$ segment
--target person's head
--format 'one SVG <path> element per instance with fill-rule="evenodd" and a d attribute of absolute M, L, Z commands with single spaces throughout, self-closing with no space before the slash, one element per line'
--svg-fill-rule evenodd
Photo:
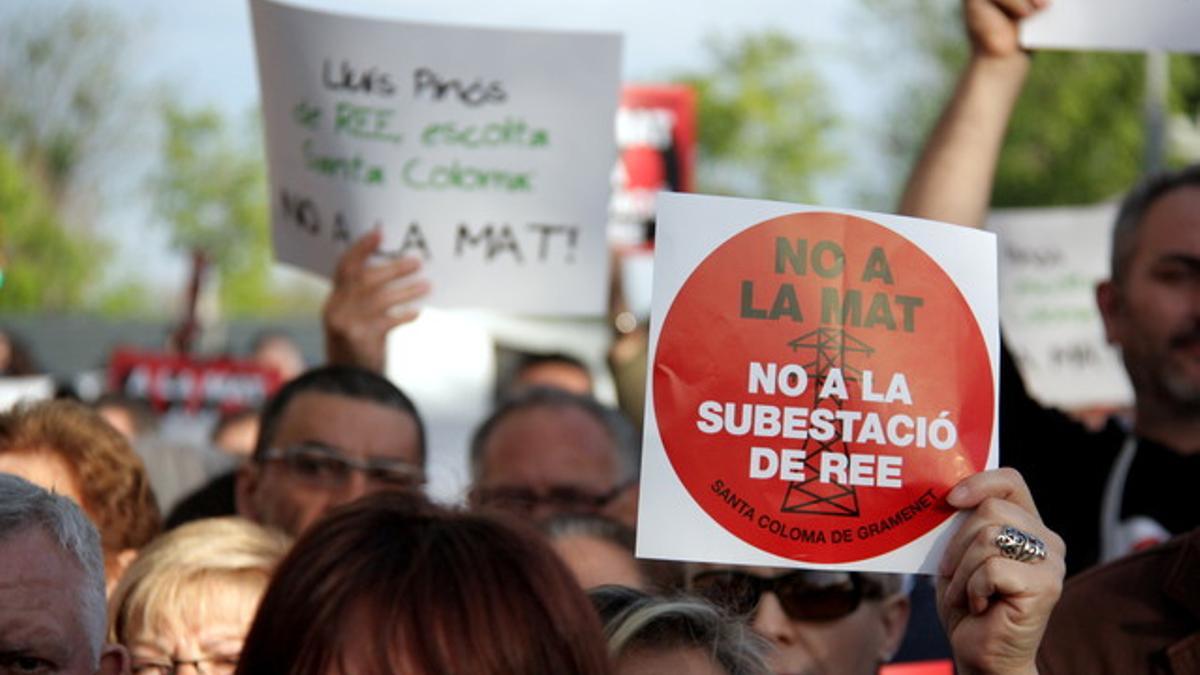
<path fill-rule="evenodd" d="M 593 590 L 589 595 L 602 618 L 609 649 L 617 675 L 650 675 L 658 673 L 687 673 L 691 675 L 769 675 L 763 659 L 769 646 L 741 620 L 724 613 L 713 605 L 700 599 L 684 596 L 669 598 L 657 597 L 622 587 L 608 586 Z"/>
<path fill-rule="evenodd" d="M 127 673 L 128 661 L 123 649 L 105 644 L 105 572 L 99 534 L 75 503 L 16 476 L 0 473 L 0 655 L 3 672 L 49 672 L 79 675 Z"/>
<path fill-rule="evenodd" d="M 259 435 L 251 460 L 240 467 L 237 477 L 236 498 L 239 515 L 297 536 L 330 509 L 374 491 L 391 488 L 416 489 L 424 482 L 425 438 L 423 423 L 411 400 L 385 378 L 366 370 L 347 366 L 327 366 L 308 371 L 281 388 L 263 409 Z"/>
<path fill-rule="evenodd" d="M 651 586 L 647 577 L 635 556 L 635 534 L 632 528 L 609 518 L 594 514 L 558 514 L 543 523 L 541 528 L 555 551 L 571 571 L 585 590 L 607 585 L 616 585 L 645 590 Z"/>
<path fill-rule="evenodd" d="M 542 354 L 529 353 L 521 355 L 514 370 L 508 389 L 508 395 L 513 395 L 531 388 L 552 388 L 587 397 L 593 393 L 593 382 L 591 372 L 585 363 L 576 357 L 563 353 L 557 352 Z"/>
<path fill-rule="evenodd" d="M 458 513 L 437 508 L 409 493 L 387 492 L 369 496 L 336 510 L 303 535 L 275 573 L 246 641 L 237 673 L 245 675 L 331 675 L 402 673 L 407 675 L 596 674 L 609 672 L 598 619 L 572 576 L 536 533 L 481 515 Z"/>
<path fill-rule="evenodd" d="M 305 371 L 306 365 L 303 353 L 292 337 L 283 332 L 277 331 L 263 331 L 256 336 L 252 342 L 251 360 L 277 373 L 283 382 L 290 381 Z"/>
<path fill-rule="evenodd" d="M 109 393 L 101 396 L 92 403 L 92 408 L 98 412 L 102 418 L 115 428 L 132 443 L 141 436 L 154 432 L 157 425 L 157 421 L 149 405 L 142 401 L 136 400 L 120 394 Z"/>
<path fill-rule="evenodd" d="M 1119 347 L 1138 399 L 1139 410 L 1161 409 L 1173 415 L 1200 413 L 1200 164 L 1183 170 L 1153 177 L 1134 189 L 1122 204 L 1113 232 L 1110 280 L 1098 285 L 1097 298 L 1108 340 Z"/>
<path fill-rule="evenodd" d="M 691 590 L 734 616 L 746 616 L 755 630 L 770 642 L 773 648 L 767 660 L 773 671 L 781 673 L 843 673 L 847 675 L 873 675 L 881 664 L 890 660 L 898 648 L 905 632 L 910 608 L 908 596 L 902 592 L 902 575 L 703 565 L 698 565 L 691 573 L 689 584 Z"/>
<path fill-rule="evenodd" d="M 237 517 L 198 520 L 167 532 L 143 549 L 115 588 L 110 601 L 109 639 L 128 648 L 135 672 L 160 665 L 163 673 L 180 664 L 200 662 L 205 672 L 220 675 L 234 671 L 245 635 L 274 569 L 292 543 L 288 536 Z"/>
<path fill-rule="evenodd" d="M 56 400 L 18 406 L 0 416 L 0 471 L 15 474 L 76 501 L 96 525 L 100 533 L 110 583 L 114 583 L 139 549 L 161 530 L 161 516 L 143 464 L 126 439 L 92 410 L 76 402 Z"/>
<path fill-rule="evenodd" d="M 37 364 L 24 342 L 11 332 L 6 329 L 0 329 L 0 376 L 24 376 L 40 374 L 42 370 Z"/>
<path fill-rule="evenodd" d="M 260 425 L 260 412 L 256 409 L 244 409 L 235 412 L 224 414 L 219 418 L 211 434 L 212 445 L 221 451 L 238 458 L 249 457 L 253 452 L 257 443 Z"/>
<path fill-rule="evenodd" d="M 534 388 L 505 401 L 477 429 L 471 443 L 472 488 L 469 499 L 473 506 L 502 510 L 541 519 L 563 512 L 604 512 L 632 526 L 632 510 L 617 508 L 634 500 L 639 466 L 639 450 L 636 435 L 629 423 L 617 411 L 607 408 L 593 399 L 553 389 Z"/>

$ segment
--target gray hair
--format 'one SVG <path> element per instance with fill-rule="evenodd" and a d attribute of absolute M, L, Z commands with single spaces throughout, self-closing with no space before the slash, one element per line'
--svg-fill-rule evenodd
<path fill-rule="evenodd" d="M 727 615 L 711 604 L 699 598 L 684 596 L 666 598 L 643 595 L 638 597 L 628 589 L 615 589 L 623 594 L 626 606 L 606 621 L 604 629 L 610 653 L 614 660 L 634 651 L 697 648 L 702 650 L 729 675 L 770 675 L 763 659 L 769 645 L 742 620 Z M 613 590 L 599 589 L 600 593 L 592 592 L 594 602 L 599 595 Z"/>
<path fill-rule="evenodd" d="M 1195 164 L 1180 170 L 1156 174 L 1144 180 L 1130 191 L 1122 202 L 1113 228 L 1110 263 L 1111 280 L 1116 283 L 1122 282 L 1136 247 L 1138 229 L 1146 213 L 1157 200 L 1174 189 L 1187 186 L 1200 187 L 1200 164 Z"/>
<path fill-rule="evenodd" d="M 0 473 L 0 542 L 34 527 L 40 528 L 80 565 L 85 576 L 80 596 L 83 613 L 83 622 L 89 637 L 92 661 L 98 663 L 106 629 L 105 574 L 104 563 L 98 531 L 79 507 L 69 498 L 52 493 L 17 476 Z"/>
<path fill-rule="evenodd" d="M 588 415 L 602 426 L 613 443 L 621 473 L 621 483 L 634 480 L 639 476 L 641 456 L 640 440 L 635 429 L 620 411 L 607 407 L 589 396 L 582 396 L 551 388 L 533 387 L 504 400 L 477 429 L 472 438 L 470 449 L 472 479 L 477 483 L 482 474 L 484 446 L 489 437 L 503 419 L 519 411 L 540 408 L 574 408 Z"/>

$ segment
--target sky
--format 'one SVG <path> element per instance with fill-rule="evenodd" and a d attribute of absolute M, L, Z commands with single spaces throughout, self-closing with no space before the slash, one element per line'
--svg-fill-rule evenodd
<path fill-rule="evenodd" d="M 812 50 L 844 126 L 835 142 L 853 153 L 849 168 L 829 178 L 819 187 L 825 205 L 853 207 L 863 185 L 887 179 L 871 169 L 881 163 L 877 133 L 896 78 L 879 79 L 874 72 L 880 64 L 902 70 L 887 46 L 888 26 L 856 25 L 858 2 L 818 0 L 756 0 L 710 3 L 697 12 L 697 3 L 674 0 L 516 0 L 502 3 L 456 0 L 417 3 L 397 0 L 294 0 L 295 4 L 412 21 L 493 27 L 617 31 L 624 36 L 623 74 L 626 81 L 660 81 L 682 72 L 706 67 L 705 39 L 730 37 L 776 28 L 804 41 Z M 166 86 L 189 106 L 212 105 L 237 119 L 255 108 L 259 94 L 248 0 L 75 0 L 116 10 L 132 26 L 128 63 L 132 79 L 150 87 Z M 187 267 L 181 257 L 169 254 L 163 228 L 154 228 L 148 205 L 135 187 L 145 183 L 129 178 L 104 215 L 102 227 L 117 239 L 119 260 L 136 262 L 134 274 L 162 283 L 182 285 Z M 0 0 L 0 15 L 27 8 L 32 3 L 61 5 L 71 0 Z M 152 166 L 155 148 L 151 141 L 140 161 L 132 161 L 133 175 Z"/>

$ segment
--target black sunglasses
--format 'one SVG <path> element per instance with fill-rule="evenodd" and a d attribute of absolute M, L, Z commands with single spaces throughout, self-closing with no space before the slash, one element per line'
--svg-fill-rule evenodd
<path fill-rule="evenodd" d="M 775 595 L 784 611 L 791 619 L 799 621 L 829 621 L 841 618 L 856 610 L 864 598 L 882 598 L 882 589 L 858 574 L 845 572 L 797 571 L 770 578 L 732 570 L 713 570 L 699 573 L 692 578 L 691 586 L 695 593 L 734 615 L 750 615 L 756 608 L 763 594 L 769 592 Z"/>

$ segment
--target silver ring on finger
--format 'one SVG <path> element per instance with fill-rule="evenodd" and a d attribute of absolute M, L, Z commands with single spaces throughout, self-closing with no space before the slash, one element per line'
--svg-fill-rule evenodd
<path fill-rule="evenodd" d="M 1040 562 L 1046 559 L 1046 547 L 1042 540 L 1013 526 L 1006 525 L 1001 528 L 994 541 L 1002 556 L 1020 562 Z"/>

